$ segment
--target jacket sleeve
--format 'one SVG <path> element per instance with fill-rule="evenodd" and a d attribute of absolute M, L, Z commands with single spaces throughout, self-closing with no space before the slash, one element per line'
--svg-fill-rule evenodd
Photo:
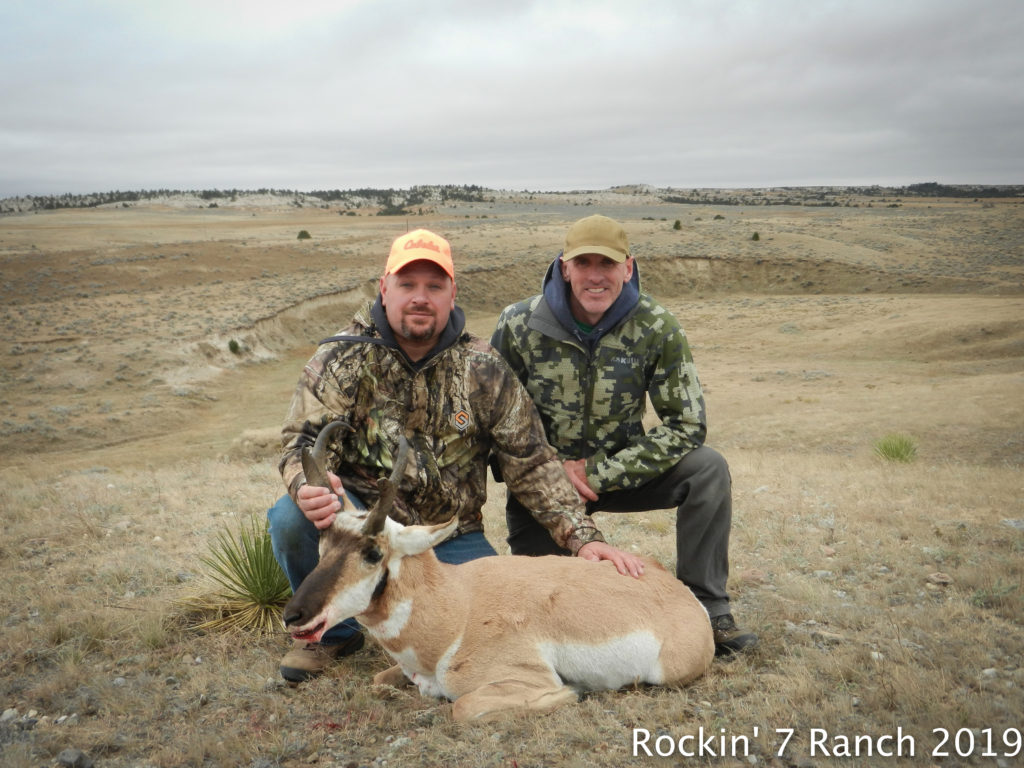
<path fill-rule="evenodd" d="M 555 451 L 546 440 L 539 415 L 529 395 L 503 360 L 493 353 L 490 377 L 494 395 L 491 429 L 492 451 L 507 487 L 549 532 L 556 543 L 576 554 L 581 547 L 592 541 L 605 541 L 586 511 L 585 506 L 565 472 Z"/>
<path fill-rule="evenodd" d="M 288 493 L 295 501 L 297 490 L 305 481 L 301 463 L 301 452 L 304 447 L 313 445 L 319 432 L 332 420 L 349 411 L 349 407 L 337 386 L 326 374 L 326 356 L 331 348 L 322 346 L 306 365 L 301 373 L 282 428 L 281 438 L 283 449 L 279 462 L 279 470 Z"/>
<path fill-rule="evenodd" d="M 662 335 L 652 367 L 648 390 L 651 403 L 661 422 L 638 439 L 611 455 L 598 454 L 588 459 L 586 470 L 589 481 L 598 493 L 637 488 L 665 473 L 691 451 L 704 443 L 707 431 L 705 401 L 685 332 L 674 322 L 671 331 Z"/>
<path fill-rule="evenodd" d="M 525 363 L 515 343 L 515 337 L 509 327 L 510 320 L 513 316 L 516 306 L 509 306 L 499 316 L 490 344 L 506 362 L 520 382 L 525 386 L 527 373 Z"/>

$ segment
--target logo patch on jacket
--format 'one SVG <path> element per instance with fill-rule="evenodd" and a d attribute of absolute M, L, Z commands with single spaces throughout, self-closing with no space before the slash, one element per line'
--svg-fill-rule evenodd
<path fill-rule="evenodd" d="M 461 409 L 453 415 L 452 420 L 454 425 L 458 430 L 460 432 L 464 432 L 470 424 L 470 415 L 465 409 Z"/>
<path fill-rule="evenodd" d="M 612 358 L 611 361 L 616 364 L 626 366 L 632 368 L 642 367 L 643 362 L 643 358 L 633 356 L 619 355 Z"/>

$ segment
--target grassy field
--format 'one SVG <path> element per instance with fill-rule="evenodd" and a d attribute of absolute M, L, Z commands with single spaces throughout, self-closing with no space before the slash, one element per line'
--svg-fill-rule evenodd
<path fill-rule="evenodd" d="M 506 199 L 432 211 L 407 220 L 295 207 L 150 207 L 61 211 L 0 217 L 3 313 L 0 505 L 5 532 L 0 544 L 0 764 L 13 767 L 53 765 L 80 750 L 98 766 L 485 766 L 762 765 L 1024 765 L 1024 482 L 1024 206 L 1017 202 L 927 201 L 840 208 L 666 205 L 647 195 L 579 194 Z M 291 689 L 276 674 L 288 637 L 192 631 L 179 600 L 214 589 L 202 560 L 219 534 L 263 514 L 282 491 L 269 438 L 279 426 L 300 369 L 317 340 L 346 324 L 355 305 L 371 294 L 390 239 L 412 225 L 433 227 L 453 240 L 461 301 L 474 331 L 487 337 L 502 305 L 535 292 L 569 222 L 597 211 L 623 220 L 636 249 L 642 284 L 673 309 L 687 330 L 708 400 L 711 444 L 729 459 L 735 485 L 730 587 L 738 620 L 762 636 L 757 652 L 713 665 L 707 677 L 684 689 L 641 688 L 595 694 L 549 715 L 468 726 L 452 723 L 449 704 L 369 682 L 389 662 L 373 643 L 316 681 Z M 673 510 L 596 518 L 609 540 L 673 565 Z M 488 538 L 504 553 L 503 487 L 495 486 L 484 512 Z M 879 439 L 905 435 L 917 449 L 911 462 L 885 460 L 874 450 Z"/>

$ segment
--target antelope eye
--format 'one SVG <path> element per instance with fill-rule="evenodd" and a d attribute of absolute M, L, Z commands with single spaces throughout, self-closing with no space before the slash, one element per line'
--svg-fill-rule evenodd
<path fill-rule="evenodd" d="M 373 544 L 369 544 L 363 550 L 362 555 L 364 560 L 369 563 L 375 564 L 381 561 L 383 557 L 383 555 L 379 548 Z"/>

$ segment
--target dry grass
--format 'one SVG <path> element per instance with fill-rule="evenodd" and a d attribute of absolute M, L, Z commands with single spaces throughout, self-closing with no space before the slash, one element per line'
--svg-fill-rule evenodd
<path fill-rule="evenodd" d="M 749 751 L 768 763 L 780 744 L 774 728 L 797 729 L 786 754 L 794 760 L 807 752 L 810 728 L 827 727 L 840 734 L 889 734 L 899 725 L 923 746 L 933 742 L 932 728 L 1014 728 L 1024 707 L 1024 672 L 1019 665 L 1024 608 L 1024 536 L 1001 520 L 1007 509 L 1019 508 L 1019 469 L 965 465 L 895 468 L 867 458 L 808 457 L 753 451 L 732 460 L 736 492 L 732 589 L 739 616 L 763 636 L 760 650 L 748 657 L 715 665 L 708 677 L 683 690 L 646 689 L 589 695 L 582 703 L 541 719 L 466 728 L 451 723 L 448 704 L 423 699 L 412 689 L 373 688 L 368 678 L 387 664 L 379 649 L 366 649 L 324 679 L 294 690 L 280 685 L 275 666 L 287 639 L 239 633 L 198 634 L 185 628 L 174 602 L 203 577 L 194 556 L 215 535 L 221 518 L 261 513 L 259 508 L 238 510 L 225 500 L 193 505 L 195 489 L 220 487 L 226 500 L 244 491 L 267 501 L 278 491 L 268 462 L 261 481 L 253 482 L 248 463 L 209 461 L 164 470 L 153 479 L 161 485 L 177 477 L 180 487 L 163 493 L 164 510 L 127 517 L 147 504 L 129 472 L 79 473 L 51 486 L 33 473 L 4 484 L 3 507 L 10 512 L 4 556 L 24 567 L 2 596 L 4 704 L 38 720 L 30 730 L 10 729 L 4 745 L 5 765 L 32 765 L 72 744 L 111 765 L 248 765 L 258 757 L 272 765 L 372 763 L 378 756 L 419 765 L 621 765 L 629 759 L 634 727 L 679 738 L 698 730 L 749 737 Z M 599 518 L 609 537 L 672 563 L 671 511 Z M 487 507 L 490 537 L 503 530 L 498 502 Z M 974 487 L 974 505 L 949 505 Z"/>
<path fill-rule="evenodd" d="M 12 339 L 4 344 L 4 443 L 1 460 L 0 711 L 0 763 L 11 767 L 49 765 L 64 748 L 80 748 L 102 766 L 609 766 L 684 762 L 632 754 L 634 729 L 645 729 L 662 747 L 700 733 L 725 738 L 728 757 L 704 755 L 696 764 L 796 766 L 894 763 L 890 760 L 811 756 L 811 729 L 876 739 L 901 729 L 916 740 L 916 764 L 1021 764 L 1021 756 L 983 757 L 985 729 L 992 729 L 994 751 L 1008 756 L 1024 705 L 1024 505 L 1020 493 L 1024 448 L 1022 299 L 1004 290 L 1022 275 L 1020 206 L 962 210 L 726 211 L 726 221 L 676 207 L 666 223 L 633 217 L 630 233 L 650 251 L 676 248 L 708 258 L 707 265 L 647 263 L 642 274 L 684 319 L 708 393 L 712 442 L 729 458 L 735 483 L 731 587 L 738 619 L 763 637 L 756 653 L 713 666 L 709 676 L 682 690 L 651 688 L 594 694 L 549 716 L 477 726 L 454 725 L 448 704 L 368 682 L 388 662 L 372 643 L 320 680 L 289 689 L 276 673 L 286 636 L 192 631 L 177 601 L 207 587 L 202 558 L 221 531 L 261 518 L 282 490 L 263 435 L 279 422 L 312 337 L 341 324 L 374 271 L 391 222 L 335 221 L 316 211 L 227 219 L 238 230 L 185 243 L 186 224 L 117 234 L 135 245 L 107 244 L 86 213 L 0 220 L 0 244 Z M 486 209 L 486 222 L 439 221 L 467 257 L 459 294 L 470 308 L 470 327 L 487 335 L 500 303 L 534 289 L 551 243 L 579 211 L 551 204 L 556 215 Z M 610 540 L 674 564 L 672 511 L 597 518 Z M 919 449 L 913 463 L 886 462 L 873 454 L 874 441 L 895 432 L 911 435 Z M 936 729 L 973 729 L 973 756 L 938 759 Z M 502 488 L 495 486 L 485 511 L 489 539 L 503 551 Z M 867 293 L 879 273 L 899 282 L 935 280 L 925 292 Z M 116 258 L 125 275 L 72 281 L 75 269 Z M 525 253 L 521 277 L 505 269 L 508 252 Z M 311 314 L 330 315 L 314 333 L 303 324 Z M 709 269 L 720 276 L 694 291 L 692 283 Z M 317 235 L 310 245 L 294 242 L 300 227 Z M 344 252 L 348 271 L 325 278 Z M 232 337 L 249 350 L 238 357 L 226 349 Z M 111 225 L 136 212 L 102 218 Z"/>

